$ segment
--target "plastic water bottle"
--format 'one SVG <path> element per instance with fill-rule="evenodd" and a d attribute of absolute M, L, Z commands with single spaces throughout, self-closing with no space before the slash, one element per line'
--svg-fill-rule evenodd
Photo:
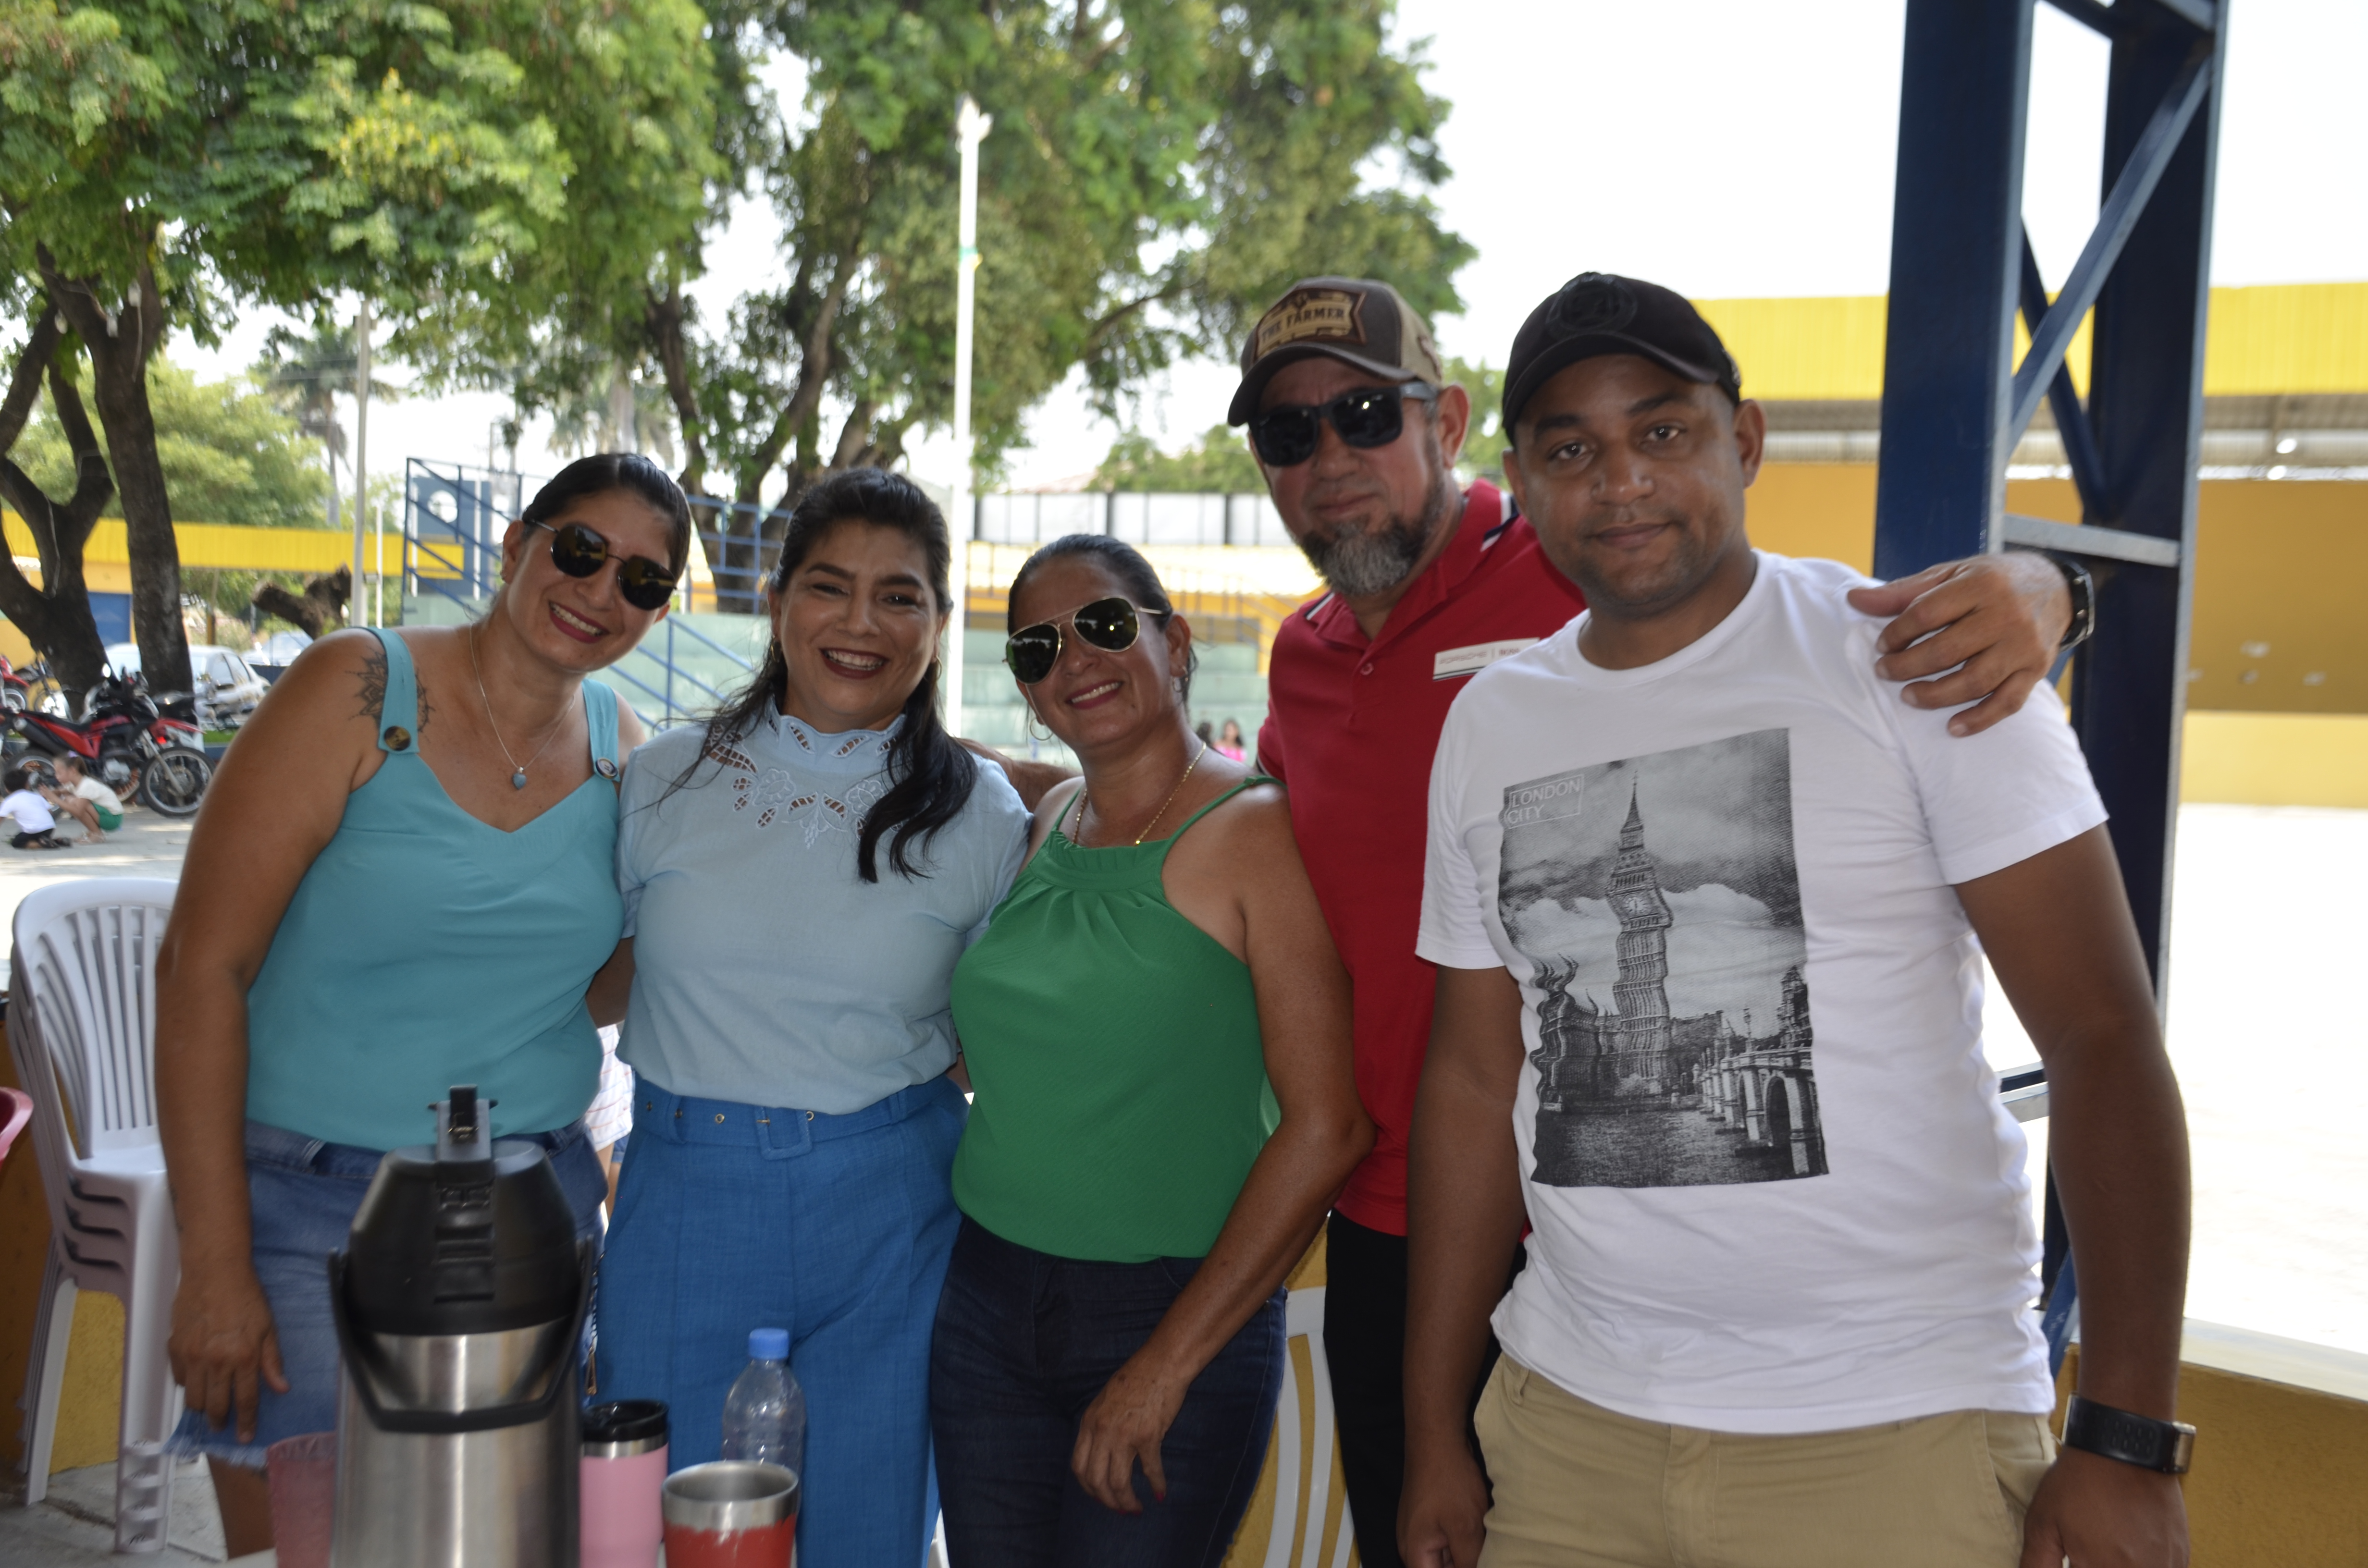
<path fill-rule="evenodd" d="M 748 1335 L 750 1363 L 737 1378 L 724 1403 L 722 1419 L 722 1459 L 760 1461 L 786 1467 L 802 1479 L 807 1411 L 803 1392 L 788 1364 L 789 1335 L 783 1328 L 757 1328 Z"/>

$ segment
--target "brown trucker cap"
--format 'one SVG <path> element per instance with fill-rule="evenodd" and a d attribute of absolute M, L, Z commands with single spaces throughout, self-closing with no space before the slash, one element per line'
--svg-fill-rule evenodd
<path fill-rule="evenodd" d="M 1508 363 L 1502 407 L 1502 428 L 1509 434 L 1530 397 L 1563 369 L 1591 357 L 1624 354 L 1642 356 L 1691 381 L 1718 386 L 1732 401 L 1740 402 L 1739 371 L 1716 333 L 1685 297 L 1658 284 L 1590 271 L 1575 277 L 1534 309 L 1516 335 Z"/>
<path fill-rule="evenodd" d="M 1369 279 L 1321 277 L 1299 280 L 1261 316 L 1247 338 L 1241 352 L 1242 379 L 1228 410 L 1228 426 L 1242 426 L 1256 415 L 1262 389 L 1276 372 L 1291 363 L 1315 357 L 1328 357 L 1395 382 L 1419 379 L 1435 386 L 1444 383 L 1444 371 L 1428 324 L 1390 285 Z"/>

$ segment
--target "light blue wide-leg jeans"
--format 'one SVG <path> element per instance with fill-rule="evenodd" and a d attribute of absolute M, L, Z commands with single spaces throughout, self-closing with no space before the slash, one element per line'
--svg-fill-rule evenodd
<path fill-rule="evenodd" d="M 868 1568 L 922 1563 L 935 1504 L 929 1453 L 928 1363 L 935 1312 L 960 1220 L 950 1192 L 951 1165 L 968 1110 L 960 1090 L 940 1077 L 844 1117 L 673 1096 L 643 1077 L 634 1094 L 634 1121 L 597 1289 L 598 1399 L 661 1398 L 670 1406 L 670 1469 L 718 1458 L 723 1402 L 747 1360 L 746 1337 L 755 1327 L 785 1327 L 809 1415 L 796 1551 L 800 1568 Z"/>

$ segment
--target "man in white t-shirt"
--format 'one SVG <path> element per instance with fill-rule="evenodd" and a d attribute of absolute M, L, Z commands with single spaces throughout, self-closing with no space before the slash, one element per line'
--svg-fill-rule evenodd
<path fill-rule="evenodd" d="M 1879 623 L 1845 602 L 1864 579 L 1843 566 L 1754 552 L 1743 523 L 1766 426 L 1713 333 L 1680 297 L 1649 284 L 1589 273 L 1539 307 L 1516 340 L 1506 380 L 1507 476 L 1550 562 L 1583 590 L 1590 608 L 1562 632 L 1476 675 L 1452 709 L 1435 760 L 1420 954 L 1443 967 L 1412 1150 L 1406 1560 L 1429 1568 L 1584 1563 L 1848 1568 L 2185 1564 L 2174 1402 L 2188 1236 L 2185 1122 L 2097 793 L 2052 692 L 1975 739 L 1952 739 L 1945 713 L 1911 709 L 1871 672 Z M 2055 1162 L 2082 1298 L 2081 1404 L 2061 1459 L 2045 1425 L 2054 1394 L 2032 1304 L 2037 1254 L 2022 1133 L 1999 1103 L 1979 1038 L 1985 949 L 2048 1066 Z M 1485 1482 L 1463 1425 L 1492 1316 L 1504 1352 L 1477 1415 Z M 1529 1266 L 1497 1300 L 1526 1217 Z"/>

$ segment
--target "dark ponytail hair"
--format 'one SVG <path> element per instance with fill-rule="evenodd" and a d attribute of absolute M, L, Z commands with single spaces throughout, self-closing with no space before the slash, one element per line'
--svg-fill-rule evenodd
<path fill-rule="evenodd" d="M 1010 586 L 1009 598 L 1015 600 L 1023 586 L 1042 563 L 1070 556 L 1087 556 L 1119 581 L 1136 608 L 1154 616 L 1163 629 L 1176 612 L 1155 569 L 1144 556 L 1126 542 L 1106 535 L 1071 534 L 1047 543 L 1032 553 L 1017 573 Z M 1177 674 L 1181 699 L 1189 699 L 1190 686 L 1198 663 L 1197 648 L 1188 648 L 1185 668 Z"/>
<path fill-rule="evenodd" d="M 902 723 L 888 749 L 888 790 L 865 815 L 858 835 L 858 869 L 863 881 L 877 883 L 876 846 L 893 830 L 887 859 L 898 873 L 911 880 L 920 875 L 910 856 L 961 813 L 976 781 L 978 763 L 946 732 L 937 706 L 940 665 L 935 658 L 902 708 Z M 803 493 L 790 516 L 768 587 L 777 596 L 823 537 L 840 522 L 853 521 L 899 531 L 921 549 L 932 597 L 941 610 L 951 604 L 951 543 L 948 528 L 939 509 L 908 477 L 883 470 L 860 467 L 825 479 Z M 732 744 L 779 708 L 787 689 L 786 654 L 775 638 L 750 683 L 708 718 L 701 758 Z M 689 769 L 674 787 L 689 781 Z"/>
<path fill-rule="evenodd" d="M 577 499 L 618 491 L 632 494 L 669 520 L 668 566 L 678 577 L 689 561 L 693 522 L 687 498 L 676 482 L 650 459 L 636 453 L 599 453 L 573 461 L 542 486 L 521 512 L 518 520 L 528 525 L 544 524 Z"/>

